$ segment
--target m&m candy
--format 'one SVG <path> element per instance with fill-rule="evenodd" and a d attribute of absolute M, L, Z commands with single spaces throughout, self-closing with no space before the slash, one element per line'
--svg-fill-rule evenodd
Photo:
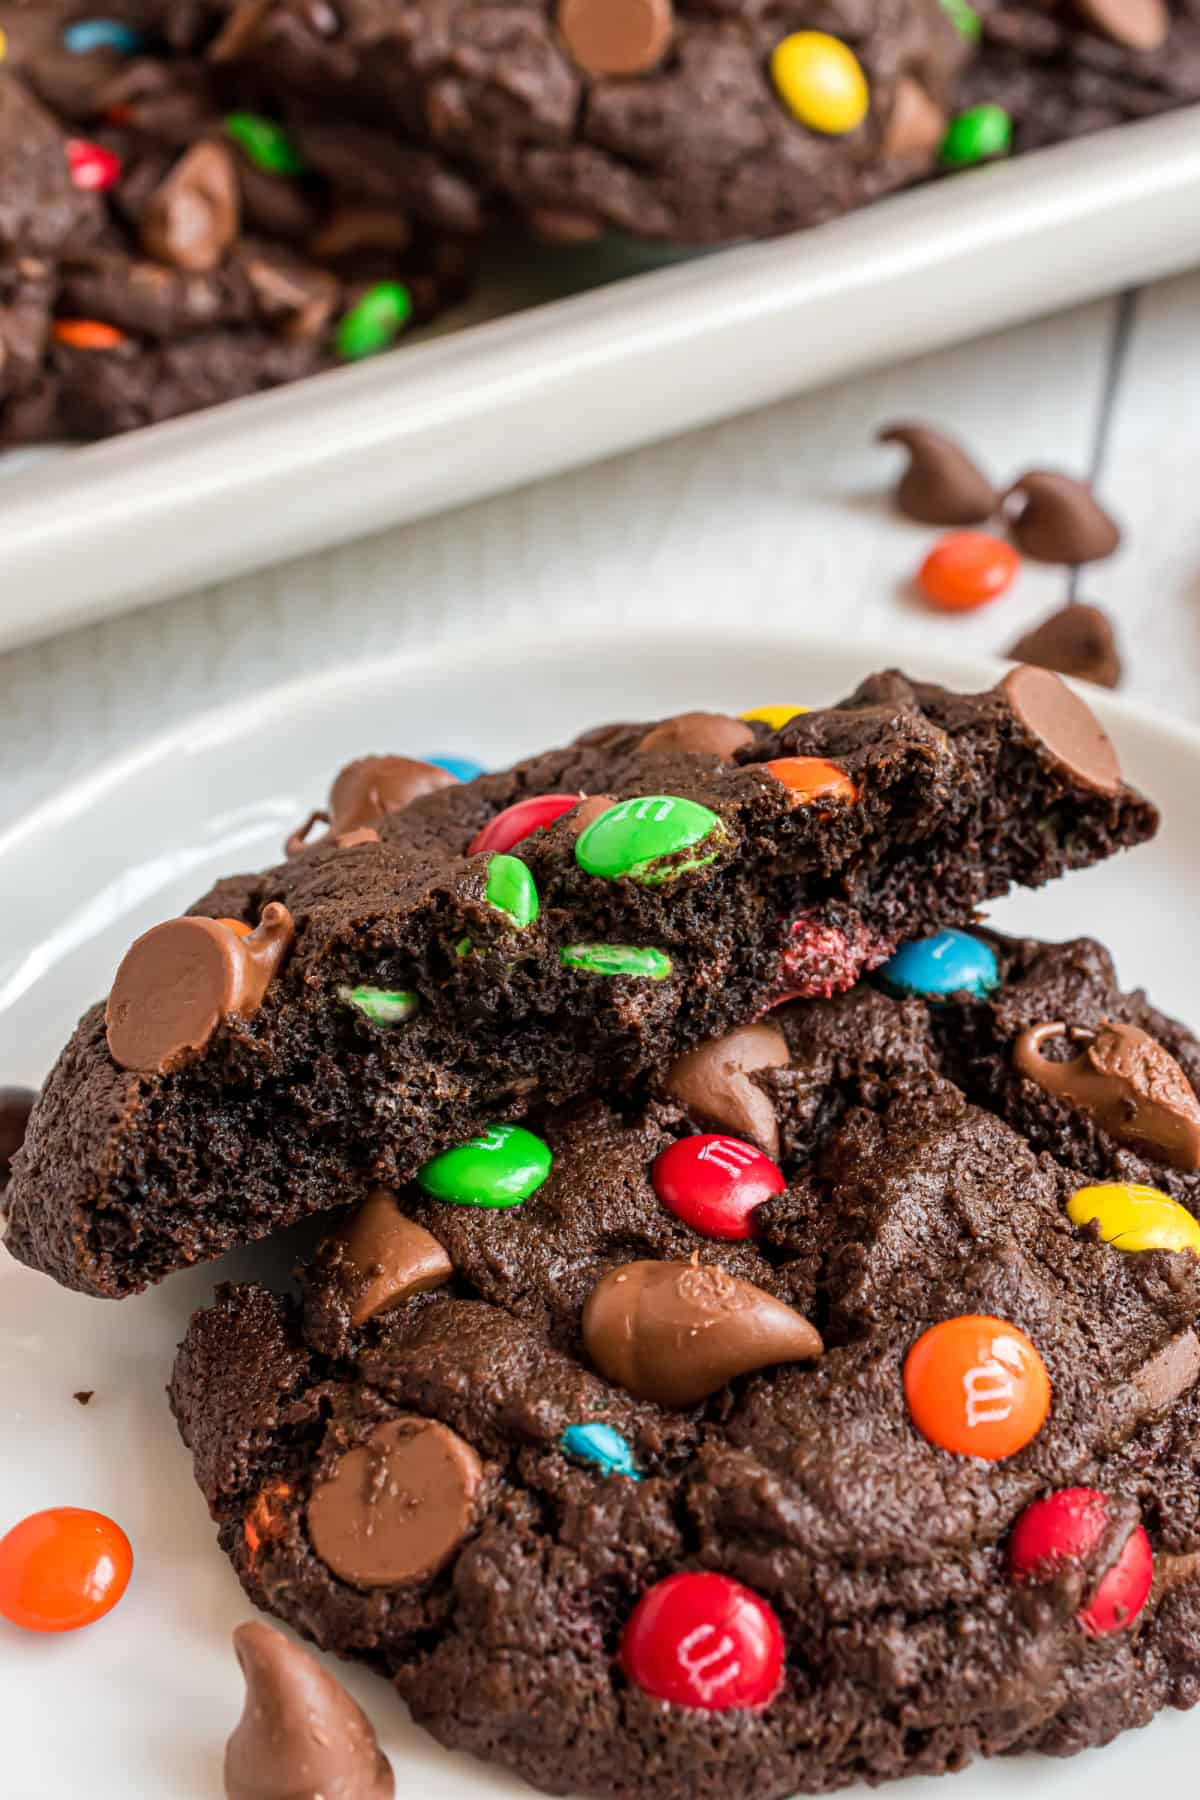
<path fill-rule="evenodd" d="M 63 45 L 70 54 L 85 55 L 98 50 L 109 50 L 121 56 L 134 56 L 141 49 L 143 41 L 139 33 L 124 23 L 108 18 L 80 19 L 66 26 L 62 34 Z"/>
<path fill-rule="evenodd" d="M 0 1541 L 0 1614 L 22 1629 L 42 1633 L 57 1633 L 75 1630 L 98 1620 L 114 1608 L 127 1588 L 133 1565 L 132 1550 L 125 1532 L 109 1517 L 87 1509 L 65 1506 L 34 1513 L 17 1524 Z"/>
<path fill-rule="evenodd" d="M 1084 1561 L 1096 1551 L 1109 1528 L 1109 1501 L 1102 1492 L 1087 1487 L 1057 1490 L 1027 1507 L 1015 1525 L 1009 1545 L 1009 1569 L 1017 1586 L 1048 1584 L 1072 1564 Z M 1153 1555 L 1146 1532 L 1140 1524 L 1136 1526 L 1076 1617 L 1080 1627 L 1092 1637 L 1126 1630 L 1137 1618 L 1150 1594 L 1154 1572 Z"/>
<path fill-rule="evenodd" d="M 961 612 L 974 610 L 997 598 L 1011 586 L 1020 568 L 1020 558 L 1016 550 L 1002 539 L 978 531 L 959 531 L 943 537 L 926 557 L 917 574 L 917 587 L 926 601 L 938 611 Z"/>
<path fill-rule="evenodd" d="M 753 1210 L 786 1188 L 785 1176 L 775 1163 L 756 1147 L 741 1140 L 715 1133 L 682 1138 L 660 1153 L 652 1167 L 652 1184 L 659 1201 L 686 1224 L 709 1237 L 727 1240 L 747 1239 L 754 1235 Z"/>
<path fill-rule="evenodd" d="M 779 730 L 793 718 L 808 712 L 810 708 L 800 705 L 784 705 L 766 705 L 743 712 L 739 716 L 743 721 L 750 722 L 760 721 L 766 724 L 774 731 Z"/>
<path fill-rule="evenodd" d="M 1087 1186 L 1076 1191 L 1067 1203 L 1066 1212 L 1074 1225 L 1096 1224 L 1101 1239 L 1122 1252 L 1165 1251 L 1190 1251 L 1200 1256 L 1200 1224 L 1186 1209 L 1163 1192 L 1143 1184 L 1117 1183 Z"/>
<path fill-rule="evenodd" d="M 74 186 L 85 191 L 104 191 L 112 187 L 120 178 L 122 166 L 119 157 L 104 147 L 89 140 L 74 138 L 66 140 L 65 150 L 71 179 Z"/>
<path fill-rule="evenodd" d="M 477 833 L 468 846 L 467 855 L 473 855 L 484 851 L 503 852 L 508 851 L 536 831 L 547 827 L 578 805 L 581 794 L 531 796 L 504 809 Z"/>
<path fill-rule="evenodd" d="M 955 27 L 963 36 L 971 40 L 978 39 L 982 33 L 982 25 L 979 15 L 967 0 L 941 0 L 942 9 Z"/>
<path fill-rule="evenodd" d="M 106 322 L 96 320 L 64 318 L 54 321 L 52 334 L 55 341 L 69 348 L 88 351 L 100 351 L 118 348 L 127 341 L 126 334 L 118 328 Z"/>
<path fill-rule="evenodd" d="M 385 1028 L 406 1022 L 420 1011 L 420 996 L 413 990 L 391 990 L 361 985 L 356 987 L 345 986 L 338 989 L 338 997 L 346 1004 L 355 1008 L 373 1023 Z"/>
<path fill-rule="evenodd" d="M 299 154 L 285 130 L 273 120 L 252 112 L 238 111 L 227 115 L 224 120 L 225 132 L 257 168 L 271 174 L 293 176 L 302 172 L 303 164 Z"/>
<path fill-rule="evenodd" d="M 505 1208 L 519 1205 L 541 1186 L 551 1171 L 552 1155 L 544 1141 L 523 1127 L 502 1122 L 488 1125 L 478 1136 L 446 1151 L 424 1164 L 417 1174 L 418 1184 L 433 1197 L 452 1203 L 490 1208 Z"/>
<path fill-rule="evenodd" d="M 561 947 L 559 954 L 562 966 L 592 974 L 611 977 L 622 976 L 660 981 L 671 975 L 672 965 L 670 956 L 655 947 L 581 943 Z"/>
<path fill-rule="evenodd" d="M 357 360 L 387 349 L 411 319 L 413 308 L 411 293 L 402 282 L 382 281 L 373 285 L 343 317 L 336 330 L 336 350 L 344 360 Z"/>
<path fill-rule="evenodd" d="M 641 1479 L 632 1450 L 627 1440 L 614 1428 L 602 1422 L 570 1425 L 563 1433 L 560 1442 L 565 1453 L 576 1460 L 594 1465 L 607 1475 L 623 1475 L 635 1480 Z"/>
<path fill-rule="evenodd" d="M 719 815 L 697 802 L 670 795 L 650 795 L 627 800 L 607 809 L 585 827 L 576 842 L 576 862 L 586 873 L 606 879 L 627 878 L 648 885 L 664 883 L 713 862 L 725 834 Z"/>
<path fill-rule="evenodd" d="M 682 1572 L 663 1579 L 644 1592 L 626 1623 L 619 1649 L 619 1663 L 627 1678 L 647 1695 L 676 1705 L 713 1711 L 763 1707 L 775 1697 L 782 1683 L 784 1644 L 780 1623 L 772 1607 L 750 1588 L 716 1572 Z"/>
<path fill-rule="evenodd" d="M 786 36 L 774 49 L 769 63 L 773 84 L 790 112 L 809 129 L 827 135 L 841 135 L 856 129 L 867 115 L 870 99 L 868 85 L 860 61 L 842 40 L 820 31 L 799 31 Z"/>
<path fill-rule="evenodd" d="M 489 864 L 485 891 L 487 900 L 492 907 L 506 915 L 517 928 L 523 929 L 535 921 L 539 912 L 539 898 L 533 876 L 523 862 L 507 854 L 493 855 Z"/>
<path fill-rule="evenodd" d="M 939 154 L 941 163 L 947 167 L 965 167 L 1008 154 L 1012 144 L 1013 128 L 1011 116 L 1004 108 L 994 104 L 981 104 L 959 114 L 951 120 L 942 142 Z"/>
<path fill-rule="evenodd" d="M 796 803 L 819 800 L 837 800 L 853 804 L 858 798 L 858 789 L 846 773 L 834 763 L 815 757 L 788 757 L 773 760 L 764 765 L 767 773 L 796 796 Z"/>
<path fill-rule="evenodd" d="M 912 1423 L 931 1443 L 948 1452 L 998 1461 L 1015 1454 L 1038 1434 L 1050 1409 L 1051 1386 L 1044 1362 L 1029 1338 L 1012 1323 L 987 1315 L 964 1315 L 947 1319 L 927 1330 L 908 1351 L 903 1373 L 904 1392 Z"/>
<path fill-rule="evenodd" d="M 978 999 L 986 998 L 999 983 L 999 971 L 995 952 L 983 941 L 961 931 L 948 929 L 927 938 L 906 944 L 878 970 L 879 980 L 890 990 L 901 995 L 911 995 L 935 1001 L 946 1000 L 958 993 L 967 993 Z"/>
<path fill-rule="evenodd" d="M 425 761 L 448 772 L 461 782 L 466 782 L 474 779 L 485 772 L 483 765 L 469 758 L 452 756 L 428 756 Z M 511 846 L 489 844 L 488 848 L 506 848 Z"/>

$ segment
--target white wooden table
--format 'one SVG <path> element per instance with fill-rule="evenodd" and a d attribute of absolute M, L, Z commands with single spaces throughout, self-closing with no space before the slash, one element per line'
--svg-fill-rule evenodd
<path fill-rule="evenodd" d="M 1000 481 L 1036 464 L 1099 472 L 1099 490 L 1128 528 L 1123 552 L 1084 574 L 1079 591 L 1116 615 L 1126 655 L 1125 691 L 1156 708 L 1200 718 L 1200 272 L 908 363 L 527 489 L 0 657 L 0 829 L 53 788 L 189 713 L 321 667 L 373 658 L 405 646 L 474 641 L 488 634 L 586 628 L 588 621 L 696 623 L 769 620 L 826 635 L 885 642 L 897 663 L 924 646 L 1000 652 L 1065 596 L 1065 573 L 1028 564 L 1008 597 L 967 619 L 943 619 L 920 609 L 905 584 L 935 534 L 897 519 L 885 500 L 897 454 L 873 445 L 874 430 L 888 418 L 916 415 L 955 431 Z M 399 717 L 394 748 L 408 747 Z"/>

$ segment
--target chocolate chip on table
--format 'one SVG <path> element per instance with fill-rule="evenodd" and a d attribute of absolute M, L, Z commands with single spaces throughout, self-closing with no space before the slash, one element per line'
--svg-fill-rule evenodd
<path fill-rule="evenodd" d="M 1021 553 L 1036 560 L 1073 566 L 1104 559 L 1113 554 L 1122 542 L 1119 525 L 1096 500 L 1088 484 L 1060 471 L 1036 469 L 1024 473 L 1007 491 L 1003 499 L 1010 512 L 1009 532 Z M 1021 510 L 1010 507 L 1015 500 Z"/>
<path fill-rule="evenodd" d="M 992 484 L 960 445 L 932 426 L 904 421 L 886 425 L 877 433 L 877 442 L 899 444 L 909 450 L 910 462 L 896 489 L 895 500 L 900 511 L 917 522 L 942 526 L 961 526 L 980 523 L 991 517 L 999 505 L 999 497 Z"/>
<path fill-rule="evenodd" d="M 1007 653 L 1010 658 L 1109 688 L 1116 688 L 1121 680 L 1123 669 L 1112 620 L 1101 608 L 1085 602 L 1071 602 L 1018 639 Z"/>
<path fill-rule="evenodd" d="M 35 1090 L 21 1087 L 0 1087 L 0 1194 L 8 1184 L 12 1161 L 24 1140 L 27 1124 L 37 1098 Z"/>

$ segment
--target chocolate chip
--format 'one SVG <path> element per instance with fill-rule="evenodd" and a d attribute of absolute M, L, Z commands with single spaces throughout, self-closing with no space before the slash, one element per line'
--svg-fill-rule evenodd
<path fill-rule="evenodd" d="M 735 1376 L 780 1363 L 811 1360 L 823 1354 L 822 1340 L 813 1326 L 798 1312 L 754 1285 L 715 1266 L 688 1262 L 635 1261 L 618 1267 L 600 1280 L 584 1305 L 582 1328 L 585 1348 L 600 1373 L 639 1398 L 670 1407 L 685 1407 L 717 1391 Z"/>
<path fill-rule="evenodd" d="M 614 796 L 599 794 L 586 797 L 570 812 L 565 816 L 568 827 L 576 835 L 583 831 L 593 820 L 619 803 Z"/>
<path fill-rule="evenodd" d="M 567 245 L 594 242 L 605 235 L 605 224 L 600 220 L 587 214 L 565 210 L 541 208 L 533 210 L 528 216 L 528 223 L 533 234 L 543 242 L 555 245 Z"/>
<path fill-rule="evenodd" d="M 329 272 L 291 262 L 273 261 L 264 256 L 250 258 L 245 265 L 245 272 L 259 310 L 268 325 L 289 340 L 312 340 L 321 336 L 339 304 L 341 293 L 340 282 Z"/>
<path fill-rule="evenodd" d="M 375 1428 L 364 1446 L 343 1454 L 326 1480 L 314 1490 L 307 1512 L 309 1534 L 317 1554 L 341 1578 L 362 1589 L 402 1587 L 426 1580 L 446 1564 L 471 1528 L 483 1469 L 474 1449 L 446 1425 L 408 1414 Z"/>
<path fill-rule="evenodd" d="M 729 715 L 696 711 L 668 718 L 652 729 L 637 746 L 640 751 L 653 752 L 684 751 L 715 756 L 727 761 L 731 760 L 737 750 L 754 741 L 754 733 L 748 724 Z"/>
<path fill-rule="evenodd" d="M 664 58 L 674 32 L 674 15 L 671 0 L 559 0 L 558 27 L 572 57 L 580 68 L 593 75 L 635 75 L 652 69 Z"/>
<path fill-rule="evenodd" d="M 1061 1022 L 1041 1024 L 1024 1031 L 1014 1045 L 1013 1062 L 1020 1073 L 1040 1087 L 1089 1115 L 1110 1136 L 1178 1169 L 1188 1171 L 1200 1170 L 1200 1103 L 1182 1068 L 1163 1046 L 1138 1027 L 1108 1020 L 1094 1033 L 1072 1032 L 1087 1045 L 1073 1061 L 1053 1061 L 1042 1055 L 1042 1047 L 1067 1031 Z"/>
<path fill-rule="evenodd" d="M 397 254 L 408 248 L 412 238 L 412 227 L 401 212 L 389 209 L 344 205 L 332 212 L 312 239 L 310 249 L 314 257 L 334 259 L 366 250 L 386 250 Z"/>
<path fill-rule="evenodd" d="M 369 1719 L 343 1687 L 304 1649 L 270 1625 L 256 1620 L 236 1628 L 232 1642 L 247 1685 L 243 1713 L 225 1748 L 224 1781 L 227 1800 L 322 1800 L 393 1800 L 395 1785 L 391 1765 L 380 1749 Z"/>
<path fill-rule="evenodd" d="M 28 1122 L 37 1098 L 35 1090 L 21 1087 L 2 1087 L 0 1091 L 0 1194 L 4 1191 L 10 1178 L 12 1161 L 23 1143 Z"/>
<path fill-rule="evenodd" d="M 1098 503 L 1087 484 L 1061 472 L 1034 469 L 1019 477 L 1004 497 L 1006 503 L 1014 499 L 1022 503 L 1020 511 L 1010 520 L 1010 535 L 1022 553 L 1037 560 L 1074 566 L 1109 557 L 1120 546 L 1120 527 Z"/>
<path fill-rule="evenodd" d="M 790 1056 L 786 1039 L 778 1026 L 760 1023 L 746 1026 L 677 1059 L 664 1076 L 664 1090 L 684 1107 L 695 1122 L 721 1128 L 758 1145 L 773 1161 L 779 1157 L 779 1132 L 774 1105 L 768 1093 L 751 1079 L 757 1071 L 788 1065 Z"/>
<path fill-rule="evenodd" d="M 356 1328 L 413 1295 L 443 1286 L 453 1275 L 453 1263 L 442 1245 L 432 1234 L 401 1213 L 394 1195 L 382 1188 L 374 1190 L 339 1229 L 333 1241 L 341 1250 L 339 1268 L 350 1297 L 349 1323 Z"/>
<path fill-rule="evenodd" d="M 895 83 L 892 110 L 884 136 L 882 149 L 884 156 L 897 161 L 932 159 L 944 139 L 948 116 L 921 84 L 907 76 L 900 76 Z"/>
<path fill-rule="evenodd" d="M 330 796 L 331 827 L 335 834 L 341 834 L 372 823 L 385 815 L 401 811 L 419 797 L 456 783 L 456 777 L 436 765 L 400 756 L 368 756 L 351 763 L 341 770 L 334 782 Z"/>
<path fill-rule="evenodd" d="M 148 201 L 140 226 L 141 243 L 149 256 L 192 273 L 211 271 L 222 262 L 239 233 L 240 191 L 233 157 L 223 145 L 204 141 L 187 150 Z"/>
<path fill-rule="evenodd" d="M 902 444 L 910 452 L 910 462 L 896 489 L 895 500 L 900 511 L 917 522 L 942 526 L 959 526 L 982 522 L 994 513 L 999 503 L 998 495 L 984 474 L 958 444 L 934 428 L 915 422 L 898 422 L 884 426 L 877 434 L 877 442 Z"/>
<path fill-rule="evenodd" d="M 1054 673 L 1026 664 L 1011 671 L 998 687 L 1019 723 L 1071 780 L 1090 790 L 1104 794 L 1117 794 L 1121 785 L 1120 769 L 1114 749 L 1104 729 L 1082 700 Z"/>
<path fill-rule="evenodd" d="M 1171 1406 L 1193 1387 L 1200 1378 L 1200 1340 L 1194 1330 L 1189 1328 L 1180 1332 L 1139 1367 L 1133 1379 L 1142 1404 L 1142 1417 L 1157 1415 Z"/>
<path fill-rule="evenodd" d="M 74 1400 L 82 1406 L 86 1406 L 90 1403 L 94 1396 L 95 1390 L 78 1390 L 73 1393 Z"/>
<path fill-rule="evenodd" d="M 1099 607 L 1083 602 L 1071 602 L 1018 639 L 1007 654 L 1014 659 L 1109 688 L 1118 686 L 1122 673 L 1122 664 L 1111 619 Z"/>
<path fill-rule="evenodd" d="M 1170 28 L 1170 14 L 1165 0 L 1075 0 L 1076 10 L 1088 25 L 1121 47 L 1143 51 L 1154 51 L 1166 41 Z"/>
<path fill-rule="evenodd" d="M 265 908 L 256 931 L 242 936 L 226 922 L 197 916 L 171 920 L 151 929 L 133 944 L 120 965 L 105 1011 L 109 1052 L 120 1067 L 143 1073 L 166 1073 L 206 1046 L 223 1020 L 233 1014 L 249 1018 L 258 1008 L 295 935 L 291 915 L 283 905 L 274 901 Z"/>

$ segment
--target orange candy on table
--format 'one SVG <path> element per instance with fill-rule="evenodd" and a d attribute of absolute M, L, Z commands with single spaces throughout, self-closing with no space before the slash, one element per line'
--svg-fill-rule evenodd
<path fill-rule="evenodd" d="M 69 1632 L 99 1620 L 115 1606 L 127 1588 L 134 1561 L 128 1538 L 114 1521 L 95 1511 L 66 1506 L 35 1513 L 16 1524 L 0 1541 L 0 1614 L 22 1629 L 43 1633 Z"/>
<path fill-rule="evenodd" d="M 910 1349 L 903 1370 L 904 1396 L 914 1425 L 932 1444 L 948 1452 L 997 1461 L 1015 1454 L 1035 1437 L 1049 1414 L 1051 1382 L 1040 1354 L 1025 1333 L 1007 1321 L 989 1315 L 964 1315 L 947 1319 L 927 1330 Z"/>
<path fill-rule="evenodd" d="M 834 763 L 816 757 L 789 757 L 772 760 L 765 765 L 767 772 L 797 796 L 797 800 L 835 799 L 852 803 L 858 799 L 858 790 L 847 774 Z"/>
<path fill-rule="evenodd" d="M 948 612 L 963 612 L 973 610 L 998 597 L 1010 587 L 1020 569 L 1020 557 L 1014 548 L 1002 539 L 978 531 L 962 531 L 948 534 L 937 543 L 921 565 L 916 580 L 921 596 L 935 609 Z"/>

